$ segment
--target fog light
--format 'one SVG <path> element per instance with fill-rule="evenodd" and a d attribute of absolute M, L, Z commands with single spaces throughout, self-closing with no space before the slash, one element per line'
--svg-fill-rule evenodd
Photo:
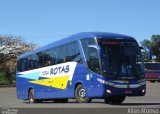
<path fill-rule="evenodd" d="M 111 94 L 111 90 L 106 90 L 107 93 Z"/>
<path fill-rule="evenodd" d="M 143 89 L 142 92 L 143 94 L 145 91 L 145 89 Z"/>

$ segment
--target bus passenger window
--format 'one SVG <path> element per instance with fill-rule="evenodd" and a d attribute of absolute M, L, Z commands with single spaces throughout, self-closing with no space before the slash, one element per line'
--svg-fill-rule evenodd
<path fill-rule="evenodd" d="M 52 61 L 52 65 L 58 64 L 58 60 L 59 62 L 58 57 L 58 53 L 59 51 L 57 47 L 53 49 L 53 56 Z"/>
<path fill-rule="evenodd" d="M 64 46 L 64 62 L 68 62 L 71 61 L 70 50 L 69 51 L 70 47 L 69 46 L 71 45 L 67 44 Z"/>
<path fill-rule="evenodd" d="M 52 65 L 56 64 L 56 58 L 54 56 L 52 59 L 52 64 L 51 62 Z"/>
<path fill-rule="evenodd" d="M 50 66 L 52 62 L 52 51 L 51 50 L 47 50 L 46 52 L 45 50 L 43 57 L 44 55 L 44 66 Z"/>
<path fill-rule="evenodd" d="M 44 67 L 43 66 L 43 54 L 44 53 L 41 52 L 37 53 L 38 57 L 38 68 Z"/>
<path fill-rule="evenodd" d="M 21 72 L 25 71 L 25 68 L 26 62 L 25 58 L 21 58 L 23 59 L 18 60 L 17 65 L 17 71 Z"/>
<path fill-rule="evenodd" d="M 72 42 L 70 45 L 71 58 L 71 62 L 72 61 L 82 64 L 82 59 L 79 48 L 77 42 Z"/>

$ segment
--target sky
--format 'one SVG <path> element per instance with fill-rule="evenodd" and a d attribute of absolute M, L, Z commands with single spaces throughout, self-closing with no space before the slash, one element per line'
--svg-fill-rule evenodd
<path fill-rule="evenodd" d="M 23 38 L 26 42 L 32 42 L 41 46 L 42 46 L 55 41 L 77 33 L 84 32 L 107 32 L 118 33 L 127 35 L 132 36 L 136 38 L 138 42 L 142 41 L 145 39 L 150 39 L 152 35 L 156 34 L 160 34 L 160 0 L 0 0 L 0 35 L 11 35 Z"/>

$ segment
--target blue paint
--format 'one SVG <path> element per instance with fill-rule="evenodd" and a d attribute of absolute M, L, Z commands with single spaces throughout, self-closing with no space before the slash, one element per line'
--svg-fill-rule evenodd
<path fill-rule="evenodd" d="M 28 74 L 23 75 L 19 73 L 18 72 L 16 76 L 17 96 L 20 99 L 28 99 L 28 92 L 30 88 L 33 88 L 35 93 L 35 98 L 38 99 L 46 99 L 65 98 L 75 98 L 75 88 L 77 84 L 81 83 L 86 91 L 86 96 L 93 98 L 104 98 L 110 96 L 143 96 L 145 93 L 140 92 L 144 89 L 146 89 L 146 85 L 136 88 L 117 88 L 108 84 L 102 83 L 106 81 L 111 82 L 115 84 L 120 84 L 120 86 L 126 85 L 126 84 L 115 82 L 116 78 L 111 78 L 108 76 L 104 76 L 100 74 L 98 74 L 90 70 L 87 64 L 86 58 L 83 52 L 84 52 L 82 48 L 81 49 L 81 44 L 79 40 L 85 38 L 94 38 L 114 40 L 117 38 L 123 38 L 124 40 L 128 40 L 135 41 L 135 39 L 131 37 L 123 35 L 110 33 L 92 32 L 94 33 L 82 33 L 74 35 L 63 40 L 58 41 L 38 49 L 32 52 L 27 53 L 19 57 L 18 60 L 29 55 L 58 46 L 74 41 L 78 41 L 78 45 L 77 48 L 79 48 L 81 53 L 82 59 L 82 63 L 77 63 L 77 65 L 74 71 L 73 77 L 71 81 L 71 85 L 68 81 L 66 89 L 58 89 L 53 87 L 49 87 L 41 85 L 31 83 L 28 81 L 45 79 L 45 77 L 39 77 L 40 73 L 39 72 Z M 61 65 L 63 66 L 54 67 L 50 69 L 47 71 L 42 72 L 43 75 L 55 75 L 70 72 L 68 71 L 73 70 L 70 64 L 65 66 Z M 135 79 L 132 79 L 128 80 L 130 85 L 131 84 L 137 84 L 139 79 L 139 78 Z M 130 90 L 134 92 L 131 94 L 127 94 L 126 95 L 125 90 Z M 112 94 L 105 93 L 108 88 L 112 91 Z M 87 80 L 87 77 L 85 77 L 89 75 L 89 80 Z M 102 81 L 98 81 L 98 79 L 102 80 Z"/>

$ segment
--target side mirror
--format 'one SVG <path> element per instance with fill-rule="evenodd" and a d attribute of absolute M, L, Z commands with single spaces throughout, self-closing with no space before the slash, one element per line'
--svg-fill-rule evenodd
<path fill-rule="evenodd" d="M 140 47 L 142 46 L 138 47 L 142 50 L 146 51 L 148 54 L 148 59 L 151 60 L 152 60 L 152 52 L 150 48 L 146 47 Z"/>

